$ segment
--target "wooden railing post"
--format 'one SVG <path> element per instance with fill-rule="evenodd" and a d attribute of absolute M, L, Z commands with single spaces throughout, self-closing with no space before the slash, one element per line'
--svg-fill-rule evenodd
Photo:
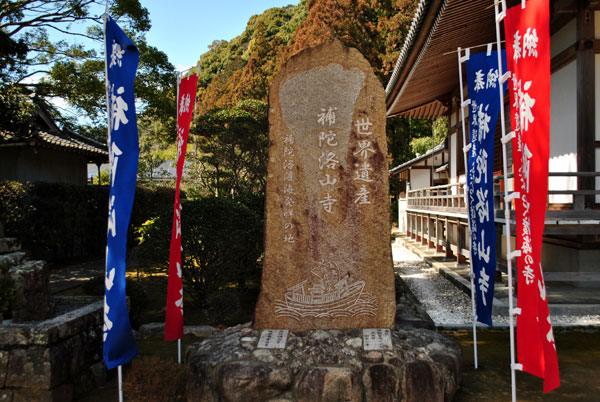
<path fill-rule="evenodd" d="M 465 243 L 463 240 L 463 232 L 464 234 L 460 220 L 457 220 L 456 224 L 457 228 L 457 262 L 458 264 L 462 264 L 466 263 L 466 258 L 463 256 L 462 251 L 464 248 Z"/>
<path fill-rule="evenodd" d="M 433 240 L 435 238 L 434 233 L 434 218 L 430 215 L 427 216 L 428 224 L 428 248 L 435 248 Z"/>
<path fill-rule="evenodd" d="M 425 237 L 425 230 L 427 227 L 426 222 L 427 218 L 428 217 L 422 214 L 421 215 L 421 244 L 427 244 L 427 237 Z"/>
<path fill-rule="evenodd" d="M 438 216 L 436 216 L 435 221 L 436 230 L 435 231 L 435 244 L 436 252 L 442 252 L 443 248 L 439 241 L 443 239 L 443 228 L 441 218 L 440 220 Z"/>

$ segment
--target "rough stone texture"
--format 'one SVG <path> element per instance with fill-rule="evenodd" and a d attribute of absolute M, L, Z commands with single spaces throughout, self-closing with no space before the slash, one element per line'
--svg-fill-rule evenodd
<path fill-rule="evenodd" d="M 302 51 L 285 64 L 271 85 L 269 118 L 270 136 L 266 205 L 266 241 L 261 291 L 255 314 L 254 328 L 326 329 L 363 328 L 367 327 L 392 328 L 395 312 L 394 281 L 389 237 L 390 229 L 389 213 L 387 147 L 385 132 L 385 93 L 369 64 L 356 49 L 346 48 L 338 40 Z"/>
<path fill-rule="evenodd" d="M 8 360 L 9 353 L 8 351 L 0 350 L 0 389 L 4 388 L 5 386 L 7 374 Z"/>
<path fill-rule="evenodd" d="M 164 335 L 165 323 L 163 322 L 157 322 L 153 323 L 149 323 L 141 325 L 136 333 L 136 338 L 141 340 L 159 336 Z"/>
<path fill-rule="evenodd" d="M 11 395 L 13 401 L 70 401 L 73 397 L 89 391 L 102 382 L 101 378 L 106 376 L 105 369 L 101 361 L 103 310 L 103 303 L 96 298 L 57 298 L 57 308 L 62 314 L 43 321 L 20 323 L 0 323 L 0 395 Z M 91 301 L 95 302 L 91 305 L 87 305 Z"/>
<path fill-rule="evenodd" d="M 280 394 L 291 386 L 291 376 L 288 370 L 275 368 L 253 361 L 236 361 L 225 363 L 220 366 L 216 373 L 217 386 L 222 399 L 228 402 L 258 402 Z"/>
<path fill-rule="evenodd" d="M 71 401 L 73 398 L 73 388 L 70 384 L 66 384 L 51 390 L 39 389 L 20 389 L 12 391 L 13 395 L 12 402 L 29 402 L 33 401 L 40 402 L 58 402 Z"/>
<path fill-rule="evenodd" d="M 184 329 L 184 335 L 193 334 L 194 336 L 202 338 L 207 337 L 213 334 L 216 330 L 214 327 L 206 325 L 199 325 L 195 326 L 185 326 Z"/>
<path fill-rule="evenodd" d="M 21 250 L 21 246 L 19 242 L 16 238 L 6 238 L 0 237 L 0 253 L 10 253 L 15 252 Z M 1 236 L 1 231 L 0 234 Z"/>
<path fill-rule="evenodd" d="M 251 401 L 255 400 L 284 401 L 449 401 L 458 389 L 462 366 L 462 354 L 460 344 L 438 333 L 426 329 L 408 328 L 392 331 L 392 351 L 365 352 L 360 341 L 361 330 L 318 330 L 290 331 L 285 349 L 259 349 L 247 338 L 259 338 L 261 331 L 251 329 L 250 323 L 216 332 L 211 336 L 190 346 L 186 352 L 186 363 L 191 373 L 187 386 L 188 401 Z"/>
<path fill-rule="evenodd" d="M 370 402 L 388 402 L 397 401 L 399 397 L 401 388 L 401 376 L 399 370 L 393 366 L 385 364 L 375 364 L 366 369 L 363 377 L 363 381 L 365 392 L 365 401 Z"/>
<path fill-rule="evenodd" d="M 344 401 L 353 402 L 362 401 L 362 389 L 358 375 L 349 368 L 329 367 L 317 367 L 306 370 L 297 383 L 295 388 L 296 400 L 299 402 L 304 402 L 321 401 L 325 402 Z"/>
<path fill-rule="evenodd" d="M 100 387 L 105 385 L 107 380 L 107 368 L 105 362 L 102 360 L 90 366 L 90 371 L 96 387 Z"/>
<path fill-rule="evenodd" d="M 37 345 L 51 345 L 90 329 L 101 328 L 103 321 L 102 313 L 103 309 L 103 302 L 98 300 L 98 298 L 78 297 L 71 297 L 67 299 L 79 300 L 81 304 L 73 303 L 70 309 L 59 315 L 43 321 L 7 324 L 0 325 L 0 345 L 22 346 Z M 55 298 L 57 304 L 62 303 L 63 298 Z M 63 309 L 61 306 L 57 305 L 57 311 Z M 92 305 L 87 303 L 93 300 Z"/>
<path fill-rule="evenodd" d="M 461 359 L 454 355 L 443 353 L 436 353 L 430 356 L 444 378 L 449 379 L 444 383 L 445 389 L 444 391 L 445 395 L 445 401 L 448 402 L 452 401 L 455 393 L 458 389 L 460 384 L 461 375 L 463 368 L 463 363 Z"/>
<path fill-rule="evenodd" d="M 5 266 L 14 266 L 19 264 L 26 258 L 26 253 L 18 250 L 12 250 L 14 251 L 9 251 L 5 254 L 0 254 L 0 267 Z M 2 245 L 0 242 L 0 248 Z M 6 240 L 5 238 L 1 240 Z"/>
<path fill-rule="evenodd" d="M 424 401 L 441 402 L 445 400 L 444 381 L 440 373 L 432 362 L 426 361 L 414 361 L 404 365 L 403 380 L 403 394 L 402 401 L 409 402 L 420 402 Z"/>
<path fill-rule="evenodd" d="M 14 322 L 21 322 L 43 320 L 49 317 L 53 311 L 53 306 L 50 298 L 49 285 L 49 272 L 44 261 L 27 261 L 9 270 L 9 275 L 15 286 L 15 307 L 12 313 Z"/>

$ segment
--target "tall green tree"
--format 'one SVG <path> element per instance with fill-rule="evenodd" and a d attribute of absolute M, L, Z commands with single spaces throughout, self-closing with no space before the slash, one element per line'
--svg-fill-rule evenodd
<path fill-rule="evenodd" d="M 0 113 L 18 118 L 2 120 L 2 128 L 13 130 L 19 121 L 18 114 L 10 106 L 27 104 L 22 95 L 34 95 L 48 103 L 55 98 L 62 98 L 81 116 L 87 116 L 86 127 L 78 127 L 82 132 L 100 139 L 105 139 L 105 94 L 104 83 L 103 26 L 102 16 L 106 3 L 98 0 L 0 0 L 0 93 L 11 92 L 17 96 L 4 101 L 0 98 Z M 137 45 L 140 52 L 140 64 L 136 81 L 136 95 L 141 101 L 142 113 L 167 121 L 169 115 L 174 115 L 175 81 L 173 67 L 164 53 L 147 44 L 143 35 L 151 26 L 148 10 L 142 6 L 139 0 L 110 0 L 109 5 L 110 14 L 115 18 Z M 62 123 L 72 128 L 82 123 L 78 119 L 65 117 Z M 41 79 L 32 81 L 32 77 L 40 75 Z"/>
<path fill-rule="evenodd" d="M 268 125 L 267 114 L 268 106 L 265 102 L 251 99 L 243 101 L 229 109 L 214 109 L 203 114 L 195 120 L 195 126 L 190 132 L 197 137 L 199 177 L 206 192 L 221 197 L 243 197 L 249 193 L 260 194 L 264 193 L 266 184 L 266 167 L 268 155 Z"/>

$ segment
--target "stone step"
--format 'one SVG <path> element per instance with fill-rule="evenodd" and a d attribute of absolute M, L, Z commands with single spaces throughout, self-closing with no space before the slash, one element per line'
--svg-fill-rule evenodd
<path fill-rule="evenodd" d="M 22 263 L 26 256 L 26 252 L 17 251 L 16 252 L 12 252 L 7 254 L 1 254 L 0 257 L 0 267 L 7 266 L 14 266 L 18 265 Z"/>
<path fill-rule="evenodd" d="M 15 238 L 0 238 L 0 254 L 10 253 L 11 252 L 20 251 L 21 249 L 21 245 L 19 241 Z"/>

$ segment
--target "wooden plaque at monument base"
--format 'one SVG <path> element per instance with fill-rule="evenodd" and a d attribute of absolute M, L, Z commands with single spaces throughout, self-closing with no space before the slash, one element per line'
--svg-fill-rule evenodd
<path fill-rule="evenodd" d="M 387 149 L 385 130 L 385 93 L 369 64 L 357 50 L 345 47 L 337 40 L 317 47 L 304 50 L 287 62 L 272 83 L 270 92 L 269 131 L 270 142 L 267 183 L 265 252 L 261 291 L 255 313 L 254 328 L 317 329 L 374 328 L 392 328 L 395 314 L 395 288 L 391 254 Z"/>

